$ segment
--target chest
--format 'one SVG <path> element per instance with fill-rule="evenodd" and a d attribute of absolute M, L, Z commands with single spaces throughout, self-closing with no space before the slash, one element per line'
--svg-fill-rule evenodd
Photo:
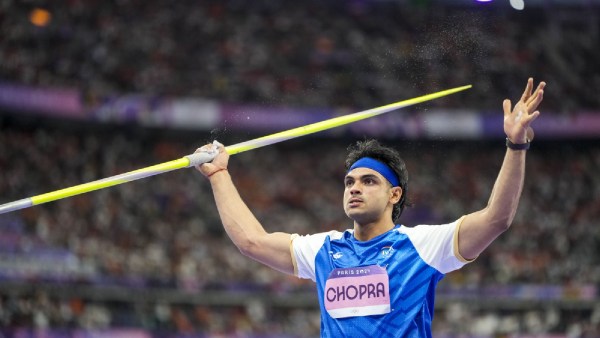
<path fill-rule="evenodd" d="M 421 260 L 416 250 L 408 238 L 404 237 L 400 237 L 381 241 L 367 245 L 362 245 L 353 241 L 332 241 L 327 243 L 316 258 L 317 269 L 327 274 L 334 269 L 345 268 L 350 268 L 375 265 L 384 268 L 390 273 L 399 269 L 405 265 L 413 265 Z"/>
<path fill-rule="evenodd" d="M 317 255 L 316 272 L 320 301 L 331 317 L 338 318 L 384 314 L 391 312 L 405 311 L 401 299 L 415 299 L 414 303 L 422 302 L 431 285 L 432 277 L 436 276 L 436 271 L 422 260 L 409 239 L 401 238 L 397 240 L 386 240 L 367 246 L 344 241 L 331 242 Z M 393 303 L 396 307 L 394 311 Z"/>

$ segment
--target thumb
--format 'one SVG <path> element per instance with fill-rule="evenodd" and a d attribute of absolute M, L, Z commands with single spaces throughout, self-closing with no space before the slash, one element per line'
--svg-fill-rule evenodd
<path fill-rule="evenodd" d="M 512 105 L 510 100 L 509 99 L 505 99 L 503 102 L 503 107 L 504 115 L 506 116 L 511 114 L 511 107 Z"/>
<path fill-rule="evenodd" d="M 526 136 L 529 141 L 532 141 L 533 140 L 535 135 L 533 129 L 530 127 L 527 128 Z"/>

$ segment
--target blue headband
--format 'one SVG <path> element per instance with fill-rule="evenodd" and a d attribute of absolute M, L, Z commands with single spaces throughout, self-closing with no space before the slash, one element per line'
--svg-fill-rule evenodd
<path fill-rule="evenodd" d="M 391 183 L 393 187 L 399 186 L 399 180 L 397 176 L 393 170 L 387 165 L 379 161 L 369 157 L 363 157 L 355 162 L 349 169 L 348 172 L 352 171 L 353 169 L 361 167 L 364 168 L 368 168 L 376 171 L 384 177 Z"/>

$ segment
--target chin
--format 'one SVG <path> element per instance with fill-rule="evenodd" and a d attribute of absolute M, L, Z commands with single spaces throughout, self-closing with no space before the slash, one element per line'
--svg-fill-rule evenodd
<path fill-rule="evenodd" d="M 364 224 L 372 222 L 370 220 L 371 218 L 367 215 L 363 213 L 355 212 L 353 212 L 349 211 L 351 212 L 346 212 L 346 215 L 351 219 L 358 224 Z"/>

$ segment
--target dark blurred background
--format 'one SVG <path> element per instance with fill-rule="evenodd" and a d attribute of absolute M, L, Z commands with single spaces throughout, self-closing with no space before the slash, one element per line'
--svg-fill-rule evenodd
<path fill-rule="evenodd" d="M 447 223 L 485 206 L 505 152 L 502 124 L 502 99 L 518 100 L 528 77 L 548 82 L 527 164 L 527 176 L 519 211 L 513 225 L 473 263 L 449 275 L 439 284 L 433 329 L 435 337 L 600 337 L 600 94 L 600 2 L 591 0 L 567 1 L 525 1 L 523 11 L 510 6 L 519 0 L 490 2 L 425 0 L 389 1 L 362 0 L 342 1 L 152 1 L 122 0 L 18 1 L 4 0 L 0 2 L 0 204 L 176 159 L 217 138 L 227 145 L 298 126 L 466 84 L 474 85 L 468 91 L 321 133 L 236 155 L 230 161 L 230 171 L 243 197 L 268 230 L 305 234 L 352 227 L 341 206 L 346 146 L 364 138 L 375 138 L 402 151 L 410 173 L 409 196 L 414 204 L 400 219 L 406 225 Z M 276 273 L 241 255 L 222 231 L 208 182 L 193 169 L 185 169 L 42 205 L 0 215 L 0 337 L 318 337 L 319 311 L 313 283 Z"/>

